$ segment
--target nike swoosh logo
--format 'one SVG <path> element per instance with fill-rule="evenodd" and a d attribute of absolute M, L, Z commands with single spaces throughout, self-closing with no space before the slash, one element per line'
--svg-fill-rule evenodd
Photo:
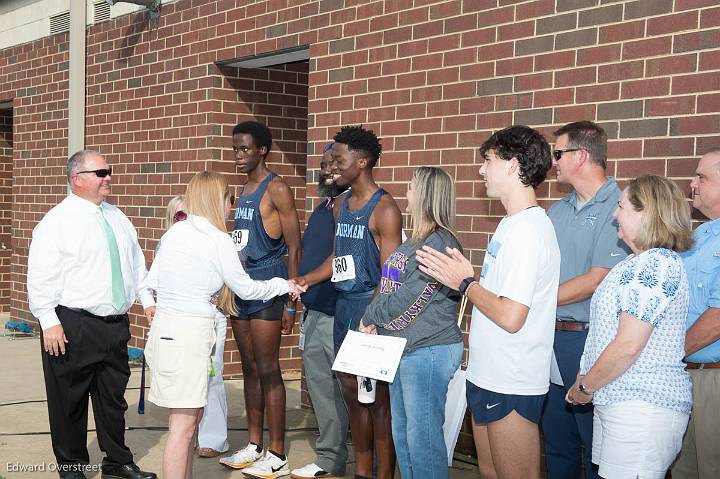
<path fill-rule="evenodd" d="M 254 202 L 254 200 L 246 200 L 245 202 L 246 204 L 250 204 Z"/>
<path fill-rule="evenodd" d="M 497 403 L 492 405 L 486 404 L 486 409 L 489 410 L 501 404 L 501 402 Z"/>
<path fill-rule="evenodd" d="M 354 220 L 358 221 L 364 217 L 362 216 L 359 216 L 354 218 L 356 219 Z"/>
<path fill-rule="evenodd" d="M 271 471 L 274 473 L 279 471 L 286 465 L 284 464 L 280 466 L 277 468 L 273 468 L 271 465 Z"/>
<path fill-rule="evenodd" d="M 621 253 L 611 253 L 610 256 L 612 257 L 616 257 L 621 255 Z"/>

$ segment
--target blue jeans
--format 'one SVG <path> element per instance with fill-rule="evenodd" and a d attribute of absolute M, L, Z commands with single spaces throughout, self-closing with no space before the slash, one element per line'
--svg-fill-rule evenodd
<path fill-rule="evenodd" d="M 446 397 L 449 382 L 460 365 L 463 351 L 463 343 L 422 347 L 402 356 L 394 381 L 390 386 L 390 391 L 392 418 L 392 432 L 397 456 L 398 464 L 402 479 L 448 479 L 447 451 L 443 433 Z"/>

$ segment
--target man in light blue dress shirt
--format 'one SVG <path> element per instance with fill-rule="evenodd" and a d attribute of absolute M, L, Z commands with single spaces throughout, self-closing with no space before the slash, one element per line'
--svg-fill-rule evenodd
<path fill-rule="evenodd" d="M 684 439 L 682 451 L 672 471 L 673 479 L 715 479 L 720 477 L 720 442 L 717 435 L 720 430 L 720 415 L 717 410 L 720 405 L 720 147 L 711 150 L 701 158 L 691 184 L 694 208 L 711 220 L 697 227 L 694 234 L 696 243 L 691 251 L 682 254 L 690 286 L 690 299 L 685 347 L 687 356 L 685 360 L 692 379 L 694 404 L 690 422 Z"/>

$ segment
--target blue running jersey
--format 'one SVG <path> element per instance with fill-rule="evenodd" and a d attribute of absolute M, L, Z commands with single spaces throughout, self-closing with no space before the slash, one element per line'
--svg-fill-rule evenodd
<path fill-rule="evenodd" d="M 239 197 L 235 208 L 233 239 L 238 249 L 238 255 L 250 277 L 257 280 L 265 280 L 275 277 L 288 278 L 287 266 L 281 259 L 288 252 L 284 237 L 273 239 L 266 232 L 260 212 L 259 205 L 270 181 L 278 175 L 270 173 L 260 184 L 254 192 Z M 236 297 L 236 304 L 240 314 L 251 314 L 267 308 L 273 304 L 273 300 L 266 301 L 256 300 L 242 300 Z"/>
<path fill-rule="evenodd" d="M 380 252 L 370 231 L 369 220 L 374 209 L 381 197 L 387 193 L 380 187 L 360 210 L 355 211 L 349 210 L 348 203 L 353 191 L 348 190 L 343 201 L 335 229 L 335 257 L 352 255 L 355 267 L 355 278 L 335 283 L 335 288 L 345 294 L 362 293 L 374 290 L 379 282 L 381 277 Z"/>

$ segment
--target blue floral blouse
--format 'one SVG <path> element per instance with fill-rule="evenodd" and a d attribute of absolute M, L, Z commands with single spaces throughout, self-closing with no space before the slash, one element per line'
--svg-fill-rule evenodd
<path fill-rule="evenodd" d="M 654 248 L 637 255 L 631 255 L 613 268 L 597 289 L 591 300 L 590 327 L 581 362 L 581 373 L 586 374 L 607 346 L 616 337 L 621 313 L 625 312 L 655 327 L 644 349 L 635 362 L 620 376 L 597 391 L 592 401 L 597 405 L 608 405 L 630 400 L 641 400 L 655 405 L 684 413 L 690 413 L 692 405 L 692 389 L 689 375 L 684 369 L 685 324 L 688 312 L 689 288 L 682 260 L 676 252 L 662 248 Z"/>

